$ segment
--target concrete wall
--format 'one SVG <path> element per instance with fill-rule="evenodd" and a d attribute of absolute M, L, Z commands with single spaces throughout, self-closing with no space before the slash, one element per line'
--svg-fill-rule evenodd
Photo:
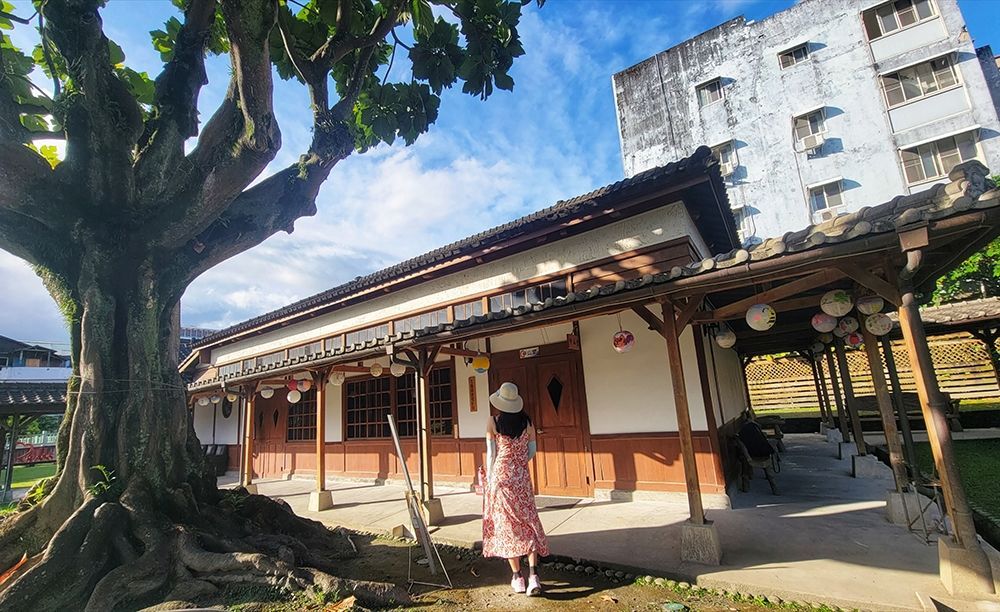
<path fill-rule="evenodd" d="M 636 335 L 636 345 L 631 351 L 619 354 L 611 346 L 612 335 L 618 331 L 618 319 L 614 316 L 597 317 L 581 321 L 581 343 L 590 430 L 593 435 L 624 433 L 677 432 L 677 421 L 664 339 L 652 330 L 633 312 L 621 312 L 622 326 Z M 693 430 L 707 430 L 707 422 L 692 335 L 690 328 L 680 336 L 686 386 Z"/>
<path fill-rule="evenodd" d="M 877 39 L 869 46 L 860 12 L 877 4 L 869 0 L 804 0 L 757 23 L 738 17 L 613 76 L 624 169 L 629 176 L 688 154 L 697 147 L 733 140 L 739 165 L 727 189 L 734 208 L 746 207 L 743 237 L 764 238 L 803 228 L 811 223 L 806 186 L 842 179 L 844 208 L 850 212 L 926 186 L 907 187 L 899 159 L 899 148 L 928 138 L 980 127 L 980 159 L 988 166 L 1000 170 L 1000 123 L 986 77 L 955 0 L 934 0 L 936 18 Z M 906 122 L 894 127 L 890 122 L 878 75 L 947 54 L 953 52 L 969 110 L 950 112 L 934 107 L 935 117 L 914 118 L 903 106 L 893 112 Z M 816 154 L 794 152 L 792 117 L 822 107 L 826 114 L 826 142 Z M 725 98 L 700 109 L 695 86 L 715 78 L 721 79 Z M 809 46 L 809 59 L 782 70 L 777 54 L 803 43 Z M 877 48 L 880 60 L 875 64 L 872 53 Z"/>
<path fill-rule="evenodd" d="M 574 267 L 640 248 L 663 243 L 684 236 L 690 236 L 700 256 L 707 256 L 708 250 L 683 204 L 677 202 L 591 231 L 427 282 L 252 338 L 213 348 L 211 357 L 214 364 L 227 363 L 305 343 L 346 330 L 362 327 L 494 290 L 522 281 L 567 270 Z"/>
<path fill-rule="evenodd" d="M 743 370 L 739 356 L 734 349 L 724 349 L 718 346 L 711 337 L 707 335 L 706 340 L 707 347 L 711 350 L 706 354 L 708 366 L 714 373 L 714 381 L 712 385 L 713 395 L 718 396 L 717 403 L 721 417 L 717 423 L 720 427 L 738 417 L 747 408 L 743 383 Z"/>

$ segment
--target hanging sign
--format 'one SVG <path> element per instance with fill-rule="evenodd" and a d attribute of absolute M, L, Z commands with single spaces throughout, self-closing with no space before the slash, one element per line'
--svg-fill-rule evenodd
<path fill-rule="evenodd" d="M 574 333 L 569 333 L 571 334 L 567 334 L 567 348 L 570 350 L 580 350 L 580 340 L 578 335 Z"/>
<path fill-rule="evenodd" d="M 476 382 L 476 376 L 469 376 L 468 379 L 469 390 L 470 404 L 470 412 L 475 413 L 478 411 L 477 401 Z"/>
<path fill-rule="evenodd" d="M 519 355 L 521 359 L 525 359 L 532 358 L 538 356 L 539 352 L 539 347 L 531 347 L 519 350 Z"/>

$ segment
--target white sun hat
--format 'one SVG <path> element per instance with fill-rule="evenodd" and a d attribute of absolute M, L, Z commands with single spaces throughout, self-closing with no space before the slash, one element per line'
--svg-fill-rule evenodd
<path fill-rule="evenodd" d="M 504 382 L 497 391 L 490 395 L 489 400 L 493 406 L 502 412 L 509 413 L 516 413 L 521 411 L 523 407 L 523 400 L 519 395 L 518 388 L 514 383 L 508 382 Z"/>

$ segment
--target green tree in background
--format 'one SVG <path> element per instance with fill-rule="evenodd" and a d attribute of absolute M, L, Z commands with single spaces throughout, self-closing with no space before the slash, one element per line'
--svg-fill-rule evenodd
<path fill-rule="evenodd" d="M 966 300 L 1000 296 L 1000 238 L 998 238 L 960 264 L 953 270 L 939 279 L 931 299 L 935 305 Z M 995 175 L 991 178 L 995 184 L 1000 185 L 1000 175 Z"/>

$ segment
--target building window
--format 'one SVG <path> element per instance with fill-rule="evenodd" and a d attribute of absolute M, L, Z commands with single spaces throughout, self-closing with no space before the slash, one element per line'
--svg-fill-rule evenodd
<path fill-rule="evenodd" d="M 950 57 L 946 56 L 903 69 L 895 73 L 881 77 L 888 107 L 891 108 L 953 86 L 958 83 L 957 75 Z"/>
<path fill-rule="evenodd" d="M 459 321 L 469 319 L 475 316 L 480 316 L 484 314 L 483 301 L 484 300 L 479 299 L 454 306 L 454 318 Z"/>
<path fill-rule="evenodd" d="M 324 344 L 326 351 L 330 351 L 330 352 L 341 349 L 343 346 L 343 336 L 339 335 L 331 338 L 326 339 Z"/>
<path fill-rule="evenodd" d="M 825 112 L 821 109 L 794 118 L 794 135 L 797 150 L 804 151 L 812 151 L 820 147 L 824 141 L 823 135 L 826 131 L 825 122 Z"/>
<path fill-rule="evenodd" d="M 712 153 L 720 161 L 720 171 L 723 177 L 728 177 L 733 175 L 739 164 L 737 159 L 733 141 L 729 141 L 712 147 Z"/>
<path fill-rule="evenodd" d="M 232 376 L 239 374 L 242 370 L 243 362 L 238 362 L 218 367 L 218 376 L 221 378 Z"/>
<path fill-rule="evenodd" d="M 718 78 L 698 86 L 696 90 L 700 108 L 706 106 L 723 98 L 721 79 Z"/>
<path fill-rule="evenodd" d="M 322 353 L 323 351 L 323 344 L 321 340 L 307 345 L 296 347 L 289 349 L 288 354 L 289 359 L 306 357 Z"/>
<path fill-rule="evenodd" d="M 289 405 L 288 409 L 287 432 L 287 441 L 291 442 L 298 441 L 310 441 L 316 439 L 317 401 L 315 388 L 302 393 L 300 401 Z"/>
<path fill-rule="evenodd" d="M 836 216 L 843 204 L 842 195 L 842 184 L 840 180 L 813 187 L 809 189 L 809 201 L 811 214 L 813 223 L 819 223 Z"/>
<path fill-rule="evenodd" d="M 489 298 L 489 312 L 499 312 L 505 310 L 511 310 L 520 306 L 543 302 L 548 299 L 567 295 L 567 283 L 565 278 L 559 279 L 494 296 Z"/>
<path fill-rule="evenodd" d="M 779 61 L 782 69 L 786 69 L 798 63 L 805 61 L 809 57 L 808 46 L 807 44 L 802 44 L 779 54 Z"/>
<path fill-rule="evenodd" d="M 908 183 L 911 184 L 946 177 L 957 164 L 977 158 L 978 152 L 975 135 L 972 131 L 964 134 L 948 137 L 910 149 L 902 150 L 901 155 L 904 172 Z"/>
<path fill-rule="evenodd" d="M 438 310 L 398 320 L 394 322 L 394 332 L 399 333 L 421 329 L 438 325 L 442 325 L 448 322 L 448 308 Z"/>
<path fill-rule="evenodd" d="M 372 340 L 389 336 L 388 324 L 383 324 L 352 332 L 346 334 L 346 345 L 352 345 L 362 343 L 366 343 Z"/>
<path fill-rule="evenodd" d="M 394 415 L 400 437 L 415 437 L 417 433 L 417 394 L 416 375 L 412 371 L 398 378 L 387 375 L 376 378 L 366 377 L 360 380 L 347 380 L 344 385 L 346 422 L 346 439 L 388 438 L 391 434 L 386 417 L 390 413 Z M 432 367 L 428 379 L 430 425 L 432 435 L 453 435 L 454 397 L 452 381 L 454 376 L 452 368 L 450 364 Z"/>
<path fill-rule="evenodd" d="M 869 40 L 873 40 L 928 19 L 935 15 L 930 0 L 895 0 L 870 9 L 863 13 L 863 19 Z"/>
<path fill-rule="evenodd" d="M 256 358 L 256 363 L 257 367 L 264 367 L 280 363 L 285 360 L 285 353 L 283 350 L 275 352 Z"/>

